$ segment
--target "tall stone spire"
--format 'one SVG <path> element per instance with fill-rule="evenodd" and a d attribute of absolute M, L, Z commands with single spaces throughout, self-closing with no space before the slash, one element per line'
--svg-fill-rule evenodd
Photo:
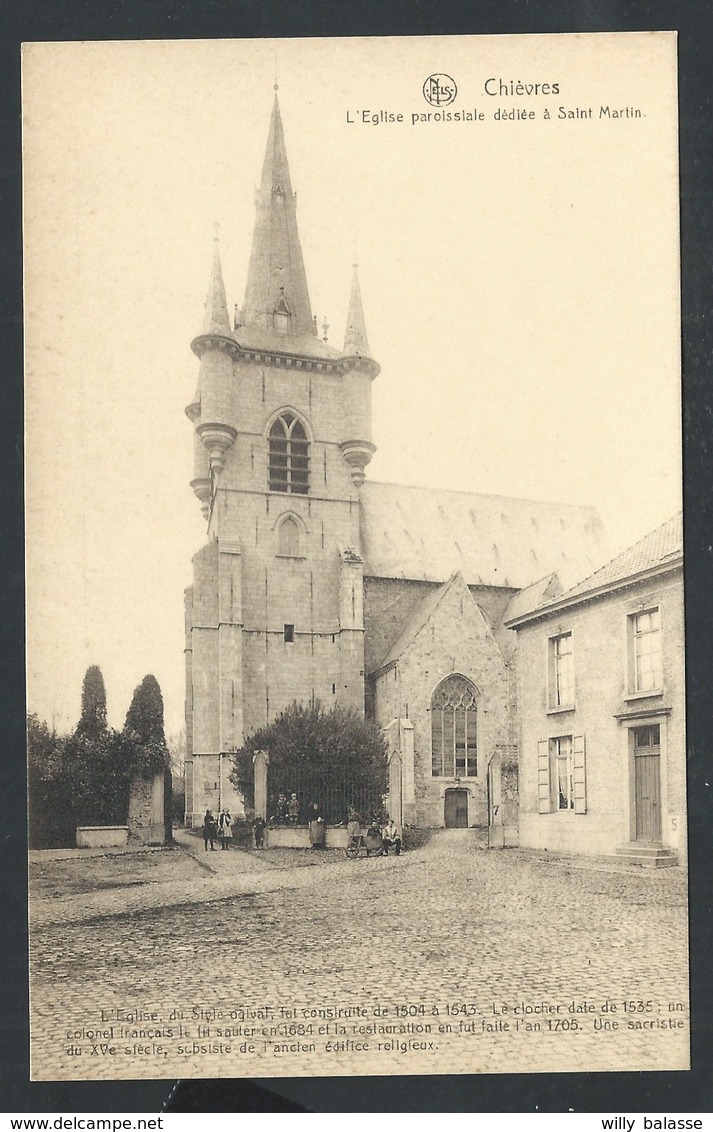
<path fill-rule="evenodd" d="M 292 190 L 277 93 L 275 97 L 260 185 L 256 201 L 257 211 L 247 283 L 241 321 L 243 326 L 253 326 L 284 335 L 315 335 L 315 331 L 297 226 L 295 196 Z"/>
<path fill-rule="evenodd" d="M 201 336 L 217 334 L 221 335 L 232 336 L 222 273 L 219 250 L 218 224 L 215 228 L 213 258 L 210 278 L 205 307 L 204 321 L 201 331 Z"/>
<path fill-rule="evenodd" d="M 353 264 L 354 267 L 344 343 L 344 354 L 350 356 L 354 355 L 358 356 L 371 357 L 365 323 L 358 275 L 357 264 Z"/>

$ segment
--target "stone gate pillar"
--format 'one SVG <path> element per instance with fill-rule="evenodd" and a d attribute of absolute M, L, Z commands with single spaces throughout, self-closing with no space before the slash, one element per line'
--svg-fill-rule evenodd
<path fill-rule="evenodd" d="M 399 722 L 399 728 L 400 750 L 402 766 L 402 813 L 403 821 L 410 824 L 416 824 L 415 773 L 414 727 L 410 719 L 402 718 Z"/>
<path fill-rule="evenodd" d="M 501 848 L 505 845 L 503 819 L 502 796 L 502 760 L 500 752 L 496 751 L 488 765 L 488 778 L 489 812 L 488 816 L 489 830 L 489 844 L 491 848 Z"/>
<path fill-rule="evenodd" d="M 402 767 L 400 753 L 392 750 L 389 754 L 388 769 L 389 773 L 388 782 L 388 807 L 390 817 L 400 826 L 403 822 L 402 799 Z"/>
<path fill-rule="evenodd" d="M 267 808 L 268 799 L 267 792 L 267 773 L 269 762 L 269 753 L 265 751 L 256 751 L 253 757 L 254 773 L 254 805 L 256 817 L 262 817 L 266 822 L 268 817 Z"/>

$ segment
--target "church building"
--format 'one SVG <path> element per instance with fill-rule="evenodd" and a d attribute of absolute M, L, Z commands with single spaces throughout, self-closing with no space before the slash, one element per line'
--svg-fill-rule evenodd
<path fill-rule="evenodd" d="M 198 825 L 206 808 L 243 808 L 228 779 L 230 752 L 294 701 L 356 707 L 383 727 L 390 751 L 389 807 L 397 819 L 425 826 L 467 826 L 490 830 L 490 843 L 511 844 L 517 839 L 517 637 L 505 624 L 551 595 L 552 575 L 573 580 L 591 573 L 604 559 L 602 524 L 592 508 L 367 481 L 367 468 L 373 454 L 371 388 L 381 369 L 371 354 L 356 269 L 351 284 L 345 340 L 341 351 L 320 338 L 310 302 L 278 101 L 275 97 L 261 178 L 244 302 L 230 323 L 216 237 L 203 326 L 191 345 L 199 361 L 199 384 L 186 412 L 194 428 L 194 476 L 191 485 L 207 521 L 207 541 L 193 559 L 193 584 L 186 592 L 187 821 Z M 390 382 L 406 381 L 405 375 L 388 374 Z"/>

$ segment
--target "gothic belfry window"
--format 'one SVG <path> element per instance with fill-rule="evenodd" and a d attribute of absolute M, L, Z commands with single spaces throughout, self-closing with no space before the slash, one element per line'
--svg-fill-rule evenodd
<path fill-rule="evenodd" d="M 309 477 L 309 443 L 304 427 L 300 421 L 287 411 L 275 420 L 269 432 L 269 491 L 306 495 L 308 491 Z"/>
<path fill-rule="evenodd" d="M 463 676 L 455 674 L 450 676 L 436 688 L 431 703 L 432 747 L 432 775 L 439 777 L 475 777 L 477 773 L 477 703 L 475 686 Z"/>

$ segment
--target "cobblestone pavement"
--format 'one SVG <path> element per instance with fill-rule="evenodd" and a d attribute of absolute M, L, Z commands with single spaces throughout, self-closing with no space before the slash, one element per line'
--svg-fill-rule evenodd
<path fill-rule="evenodd" d="M 307 868 L 308 850 L 299 858 L 303 865 L 276 868 L 271 853 L 208 853 L 209 872 L 195 851 L 167 853 L 178 875 L 137 884 L 134 864 L 124 856 L 124 884 L 85 894 L 33 899 L 32 956 L 33 1077 L 40 1079 L 141 1077 L 284 1076 L 299 1074 L 550 1071 L 686 1068 L 688 1061 L 686 875 L 682 869 L 655 870 L 513 850 L 475 851 L 468 831 L 443 831 L 421 849 L 396 857 L 350 861 L 335 853 Z"/>

